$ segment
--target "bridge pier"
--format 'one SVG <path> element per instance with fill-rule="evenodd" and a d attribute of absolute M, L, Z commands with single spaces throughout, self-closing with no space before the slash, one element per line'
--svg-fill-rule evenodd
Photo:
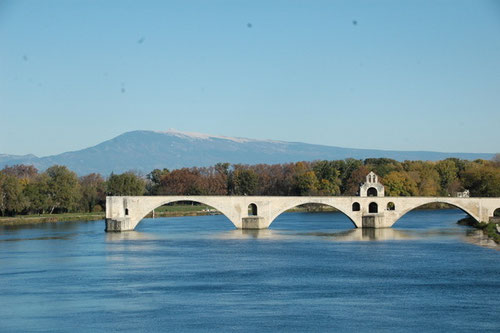
<path fill-rule="evenodd" d="M 111 219 L 106 219 L 105 222 L 105 231 L 108 232 L 121 232 L 122 230 L 122 226 L 121 221 L 119 221 Z"/>
<path fill-rule="evenodd" d="M 373 213 L 371 214 L 366 214 L 362 216 L 362 219 L 361 228 L 372 228 L 370 229 L 386 228 L 391 227 L 392 224 L 387 222 L 387 217 L 382 213 L 377 214 Z"/>
<path fill-rule="evenodd" d="M 117 232 L 133 230 L 135 226 L 129 218 L 120 219 L 116 219 L 106 218 L 105 223 L 105 231 L 108 232 Z"/>
<path fill-rule="evenodd" d="M 241 229 L 246 230 L 267 229 L 269 224 L 265 221 L 264 217 L 254 216 L 250 216 L 248 217 L 244 217 L 242 218 Z"/>

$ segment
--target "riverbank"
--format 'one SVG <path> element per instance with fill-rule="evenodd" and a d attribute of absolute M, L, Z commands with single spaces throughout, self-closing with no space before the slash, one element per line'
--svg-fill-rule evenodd
<path fill-rule="evenodd" d="M 9 217 L 0 217 L 0 225 L 25 225 L 43 223 L 65 222 L 84 221 L 93 221 L 105 219 L 105 212 L 99 212 L 97 213 L 72 213 L 50 214 L 28 215 Z M 186 205 L 184 206 L 171 206 L 161 207 L 154 212 L 154 217 L 173 217 L 192 216 L 215 215 L 221 214 L 217 211 L 204 206 L 196 206 Z M 150 212 L 145 218 L 153 218 L 153 212 Z"/>
<path fill-rule="evenodd" d="M 474 219 L 470 217 L 466 217 L 458 221 L 457 224 L 461 225 L 470 226 L 476 228 L 480 230 L 487 236 L 493 240 L 498 244 L 500 244 L 500 234 L 497 232 L 497 228 L 498 222 L 488 222 L 490 223 L 478 222 L 474 220 Z"/>
<path fill-rule="evenodd" d="M 81 221 L 90 221 L 101 220 L 105 218 L 105 212 L 98 212 L 96 213 L 70 213 L 52 214 L 26 215 L 10 217 L 0 217 L 0 225 L 20 225 L 44 223 Z M 169 205 L 159 207 L 145 216 L 145 218 L 162 217 L 204 216 L 205 215 L 218 215 L 222 213 L 206 205 Z M 313 206 L 301 206 L 290 209 L 286 212 L 326 212 L 337 211 L 335 208 L 327 206 L 311 205 Z"/>
<path fill-rule="evenodd" d="M 22 225 L 31 224 L 46 223 L 61 222 L 84 221 L 89 221 L 100 220 L 105 218 L 105 213 L 103 212 L 101 213 L 71 213 L 51 214 L 29 215 L 18 216 L 10 217 L 0 217 L 0 225 Z"/>

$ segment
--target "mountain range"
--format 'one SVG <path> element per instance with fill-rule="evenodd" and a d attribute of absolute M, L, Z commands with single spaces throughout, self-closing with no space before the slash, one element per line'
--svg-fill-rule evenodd
<path fill-rule="evenodd" d="M 169 130 L 164 132 L 139 130 L 125 133 L 89 148 L 43 157 L 38 157 L 32 154 L 24 155 L 12 155 L 0 154 L 0 167 L 17 164 L 32 164 L 41 171 L 55 164 L 64 165 L 78 174 L 83 175 L 94 172 L 107 176 L 112 172 L 119 173 L 130 170 L 135 170 L 143 173 L 147 173 L 156 168 L 163 168 L 174 169 L 183 167 L 202 166 L 209 166 L 221 162 L 248 164 L 265 163 L 269 164 L 301 161 L 324 160 L 336 160 L 348 158 L 361 159 L 383 157 L 394 159 L 399 161 L 408 160 L 439 160 L 451 157 L 471 160 L 476 159 L 491 159 L 494 155 L 490 153 L 451 153 L 424 151 L 402 151 L 344 148 L 340 147 L 304 143 L 229 137 Z"/>

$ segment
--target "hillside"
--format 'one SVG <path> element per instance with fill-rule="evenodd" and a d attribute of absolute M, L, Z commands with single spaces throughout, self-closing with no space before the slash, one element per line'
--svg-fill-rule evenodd
<path fill-rule="evenodd" d="M 463 159 L 491 159 L 494 154 L 484 153 L 447 153 L 423 151 L 396 151 L 346 148 L 303 143 L 226 137 L 170 130 L 165 132 L 145 131 L 134 131 L 128 132 L 89 148 L 45 157 L 37 157 L 33 155 L 0 155 L 0 166 L 18 164 L 22 163 L 35 165 L 39 170 L 43 170 L 55 164 L 64 165 L 81 175 L 93 172 L 107 175 L 112 172 L 119 173 L 129 170 L 136 170 L 146 174 L 156 168 L 167 168 L 171 169 L 195 166 L 209 166 L 219 162 L 250 164 L 265 163 L 278 163 L 324 159 L 332 160 L 350 158 L 363 159 L 373 157 L 386 157 L 401 161 L 406 160 L 439 160 L 451 157 L 455 157 Z"/>

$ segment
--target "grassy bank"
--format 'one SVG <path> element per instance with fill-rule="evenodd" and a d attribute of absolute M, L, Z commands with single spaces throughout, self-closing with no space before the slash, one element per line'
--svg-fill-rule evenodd
<path fill-rule="evenodd" d="M 221 213 L 209 206 L 203 205 L 167 205 L 165 206 L 161 206 L 154 210 L 154 217 L 168 217 L 191 216 L 216 215 Z M 151 212 L 145 217 L 148 218 L 153 217 L 153 212 Z"/>
<path fill-rule="evenodd" d="M 68 221 L 89 221 L 100 220 L 105 218 L 105 213 L 104 212 L 100 213 L 73 213 L 51 214 L 24 215 L 20 216 L 8 217 L 0 217 L 0 225 L 14 225 L 30 224 L 43 223 Z"/>
<path fill-rule="evenodd" d="M 457 222 L 458 224 L 463 225 L 469 226 L 482 230 L 485 235 L 492 239 L 497 243 L 500 244 L 500 234 L 497 233 L 496 227 L 497 223 L 495 222 L 486 223 L 484 222 L 478 222 L 474 220 L 474 219 L 470 217 L 465 217 L 467 218 L 462 219 Z"/>
<path fill-rule="evenodd" d="M 43 223 L 81 221 L 90 221 L 101 220 L 105 218 L 105 212 L 95 212 L 93 213 L 72 213 L 50 214 L 20 215 L 12 217 L 0 217 L 0 225 L 19 225 Z M 191 216 L 212 215 L 220 213 L 204 205 L 173 205 L 171 206 L 162 206 L 156 209 L 155 208 L 154 217 L 168 217 Z M 154 213 L 150 212 L 145 218 L 152 217 Z"/>

